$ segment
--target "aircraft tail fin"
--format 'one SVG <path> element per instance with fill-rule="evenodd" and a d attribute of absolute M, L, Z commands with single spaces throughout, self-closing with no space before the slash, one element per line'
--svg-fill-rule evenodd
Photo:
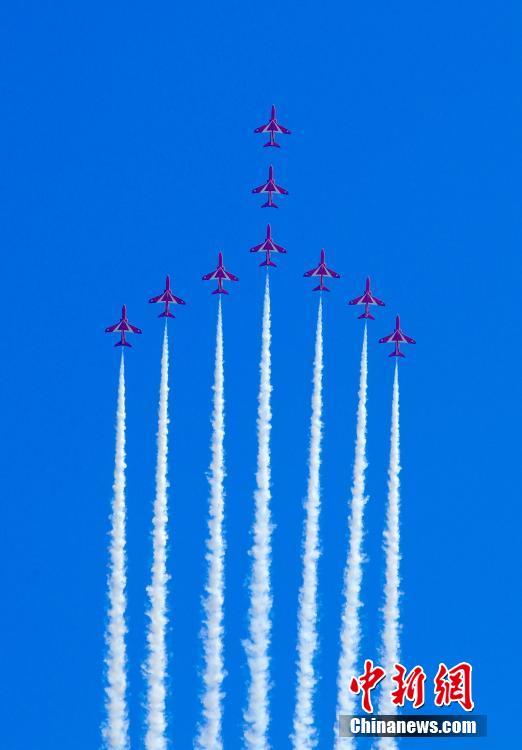
<path fill-rule="evenodd" d="M 211 293 L 214 294 L 224 294 L 228 295 L 228 291 L 223 288 L 217 288 Z"/>
<path fill-rule="evenodd" d="M 358 316 L 358 319 L 368 319 L 375 320 L 374 316 L 369 312 L 367 313 L 365 312 Z"/>
<path fill-rule="evenodd" d="M 159 318 L 174 318 L 175 316 L 168 310 L 165 311 L 158 315 Z"/>
<path fill-rule="evenodd" d="M 265 142 L 264 147 L 273 147 L 280 148 L 280 144 L 275 141 L 273 142 L 270 141 L 266 143 Z"/>
<path fill-rule="evenodd" d="M 126 347 L 130 347 L 132 346 L 129 342 L 125 341 L 119 341 L 113 346 L 117 347 L 126 346 Z"/>
<path fill-rule="evenodd" d="M 398 357 L 405 358 L 405 354 L 400 351 L 396 352 L 394 351 L 388 356 L 393 357 Z"/>
<path fill-rule="evenodd" d="M 325 285 L 321 284 L 320 284 L 311 291 L 324 291 L 329 292 L 330 290 Z"/>
<path fill-rule="evenodd" d="M 273 202 L 269 199 L 268 201 L 261 205 L 262 208 L 267 207 L 278 208 L 278 206 Z"/>
<path fill-rule="evenodd" d="M 277 267 L 275 263 L 271 260 L 266 260 L 259 264 L 261 268 L 262 267 L 269 267 L 267 266 L 273 267 Z"/>

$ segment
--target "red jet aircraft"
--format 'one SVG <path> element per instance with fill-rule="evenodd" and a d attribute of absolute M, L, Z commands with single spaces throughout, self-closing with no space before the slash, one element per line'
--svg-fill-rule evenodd
<path fill-rule="evenodd" d="M 260 186 L 252 190 L 252 194 L 268 193 L 268 201 L 260 207 L 270 207 L 279 208 L 272 200 L 272 194 L 288 195 L 288 191 L 275 183 L 273 166 L 269 165 L 269 173 L 267 182 Z"/>
<path fill-rule="evenodd" d="M 276 133 L 285 134 L 291 134 L 290 130 L 282 126 L 277 122 L 276 115 L 276 110 L 275 106 L 272 106 L 270 119 L 268 123 L 259 127 L 254 130 L 255 133 L 270 133 L 270 140 L 264 144 L 264 147 L 275 147 L 280 148 L 280 144 L 276 142 L 275 137 Z"/>
<path fill-rule="evenodd" d="M 269 266 L 276 267 L 276 264 L 271 259 L 271 253 L 279 253 L 286 254 L 286 249 L 273 241 L 271 233 L 271 227 L 268 223 L 266 231 L 266 238 L 262 243 L 255 246 L 250 249 L 250 253 L 265 252 L 266 254 L 266 258 L 259 266 Z"/>
<path fill-rule="evenodd" d="M 224 289 L 222 285 L 225 280 L 236 282 L 239 280 L 238 277 L 229 272 L 224 268 L 223 259 L 223 255 L 220 251 L 218 254 L 218 264 L 216 269 L 212 272 L 203 276 L 201 280 L 212 280 L 216 279 L 218 283 L 218 287 L 211 294 L 228 294 L 228 292 Z"/>
<path fill-rule="evenodd" d="M 372 305 L 385 306 L 384 302 L 373 295 L 370 288 L 370 277 L 367 277 L 366 282 L 366 286 L 364 294 L 349 301 L 349 305 L 365 305 L 365 311 L 357 318 L 362 319 L 375 319 L 373 315 L 369 311 L 369 306 Z"/>
<path fill-rule="evenodd" d="M 395 349 L 388 355 L 391 357 L 400 357 L 404 358 L 405 356 L 400 350 L 400 343 L 411 344 L 417 343 L 414 339 L 406 335 L 400 328 L 400 318 L 397 314 L 396 319 L 396 326 L 393 333 L 383 338 L 379 339 L 379 343 L 395 343 Z"/>
<path fill-rule="evenodd" d="M 132 345 L 126 341 L 125 334 L 128 333 L 141 334 L 142 330 L 130 324 L 127 318 L 126 305 L 123 305 L 121 318 L 119 322 L 105 329 L 106 334 L 114 332 L 120 333 L 121 337 L 119 341 L 114 345 L 115 347 L 124 346 L 131 347 Z"/>
<path fill-rule="evenodd" d="M 165 317 L 174 318 L 175 316 L 170 312 L 169 307 L 170 304 L 174 304 L 185 305 L 185 302 L 180 298 L 172 294 L 170 287 L 170 278 L 167 274 L 166 279 L 166 284 L 164 292 L 160 295 L 149 299 L 149 303 L 165 303 L 165 310 L 157 316 L 160 317 Z"/>
<path fill-rule="evenodd" d="M 320 262 L 318 266 L 304 273 L 304 277 L 320 277 L 320 282 L 318 286 L 313 289 L 313 291 L 331 291 L 323 284 L 323 278 L 325 277 L 338 279 L 341 275 L 327 267 L 325 261 L 325 252 L 323 248 L 321 251 Z"/>

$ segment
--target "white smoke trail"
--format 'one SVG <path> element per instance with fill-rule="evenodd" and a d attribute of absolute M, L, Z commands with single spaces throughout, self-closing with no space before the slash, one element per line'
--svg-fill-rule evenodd
<path fill-rule="evenodd" d="M 149 599 L 148 615 L 149 619 L 147 638 L 148 652 L 144 672 L 147 680 L 146 725 L 145 746 L 147 750 L 164 750 L 167 746 L 166 733 L 166 676 L 167 664 L 166 641 L 167 613 L 167 585 L 169 577 L 166 570 L 168 507 L 167 502 L 168 478 L 168 405 L 169 387 L 168 383 L 169 357 L 167 326 L 165 326 L 162 351 L 157 440 L 156 489 L 153 515 L 152 539 L 153 543 L 153 557 L 151 577 L 151 583 L 147 588 Z"/>
<path fill-rule="evenodd" d="M 293 747 L 297 750 L 310 750 L 317 745 L 317 737 L 314 722 L 313 699 L 317 680 L 314 667 L 314 660 L 317 648 L 317 564 L 320 553 L 319 543 L 320 491 L 320 477 L 322 426 L 322 379 L 323 357 L 322 320 L 322 300 L 320 300 L 318 310 L 314 362 L 308 490 L 306 504 L 306 520 L 303 553 L 303 579 L 300 591 L 298 621 L 298 667 L 296 705 L 293 726 Z"/>
<path fill-rule="evenodd" d="M 269 747 L 267 735 L 269 720 L 268 694 L 269 690 L 269 657 L 268 652 L 271 630 L 270 614 L 272 601 L 270 586 L 271 525 L 270 502 L 271 497 L 270 486 L 271 374 L 271 328 L 269 278 L 267 274 L 264 297 L 262 336 L 262 348 L 260 366 L 260 386 L 258 400 L 258 416 L 257 423 L 258 439 L 257 486 L 255 494 L 255 516 L 253 532 L 253 544 L 251 552 L 253 560 L 250 584 L 249 639 L 245 644 L 250 676 L 247 707 L 244 713 L 244 740 L 248 750 L 265 750 Z"/>
<path fill-rule="evenodd" d="M 351 505 L 351 515 L 349 525 L 349 548 L 344 577 L 344 600 L 341 630 L 341 650 L 338 668 L 337 689 L 338 687 L 337 714 L 355 714 L 355 697 L 349 690 L 349 682 L 355 675 L 359 656 L 360 632 L 359 610 L 362 605 L 360 597 L 364 557 L 362 547 L 364 533 L 363 526 L 364 509 L 367 499 L 365 495 L 365 471 L 367 466 L 366 453 L 367 397 L 367 329 L 365 325 L 361 357 L 355 452 Z M 339 750 L 354 746 L 353 738 L 339 738 L 336 725 L 336 736 L 335 747 Z"/>
<path fill-rule="evenodd" d="M 105 639 L 108 648 L 105 660 L 107 669 L 106 702 L 107 715 L 103 728 L 104 745 L 110 750 L 126 750 L 128 746 L 128 723 L 126 697 L 127 680 L 126 669 L 126 652 L 125 637 L 127 630 L 125 621 L 126 605 L 126 547 L 125 454 L 125 433 L 126 425 L 124 359 L 122 354 L 120 366 L 117 407 L 115 464 L 114 475 L 110 541 L 110 567 L 108 581 L 109 612 Z"/>
<path fill-rule="evenodd" d="M 204 689 L 202 700 L 204 723 L 200 726 L 196 746 L 202 750 L 222 750 L 222 694 L 221 689 L 225 674 L 223 660 L 223 637 L 224 567 L 225 545 L 223 534 L 224 508 L 224 491 L 223 484 L 225 475 L 224 456 L 224 380 L 222 312 L 220 299 L 218 310 L 214 381 L 213 389 L 214 395 L 212 425 L 213 429 L 211 449 L 212 453 L 209 478 L 210 490 L 210 502 L 207 547 L 208 576 L 204 603 L 205 621 L 203 631 L 203 641 L 205 660 L 205 666 L 203 675 Z"/>
<path fill-rule="evenodd" d="M 386 557 L 384 617 L 381 654 L 382 664 L 387 676 L 382 682 L 379 703 L 379 714 L 395 714 L 398 708 L 392 704 L 390 693 L 393 688 L 391 677 L 395 663 L 400 662 L 399 623 L 399 614 L 400 578 L 399 574 L 400 548 L 399 514 L 400 510 L 400 442 L 399 419 L 399 388 L 398 363 L 396 363 L 393 388 L 389 470 L 387 521 L 384 537 L 384 548 Z M 379 750 L 393 750 L 398 746 L 394 738 L 379 738 L 378 743 Z"/>

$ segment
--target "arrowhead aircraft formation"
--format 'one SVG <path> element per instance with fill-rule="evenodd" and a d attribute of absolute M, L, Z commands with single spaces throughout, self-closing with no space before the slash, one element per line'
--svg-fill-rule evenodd
<path fill-rule="evenodd" d="M 276 267 L 276 263 L 272 260 L 272 254 L 287 254 L 286 249 L 273 240 L 271 224 L 266 226 L 266 235 L 264 240 L 250 249 L 250 253 L 265 253 L 265 259 L 260 263 L 260 267 Z M 252 194 L 266 194 L 268 198 L 261 208 L 279 208 L 272 198 L 273 195 L 287 196 L 289 191 L 277 184 L 273 164 L 268 167 L 268 178 L 266 182 L 252 190 Z M 304 273 L 304 278 L 319 278 L 319 284 L 311 291 L 330 292 L 329 288 L 324 283 L 324 279 L 340 279 L 340 274 L 327 266 L 325 252 L 322 248 L 318 265 Z M 256 128 L 253 133 L 269 134 L 269 139 L 263 147 L 281 148 L 275 135 L 288 135 L 292 132 L 277 121 L 275 106 L 272 105 L 269 122 Z M 229 294 L 223 285 L 225 281 L 236 282 L 240 279 L 225 268 L 222 252 L 218 252 L 217 268 L 202 277 L 203 281 L 217 281 L 217 286 L 211 294 Z M 120 333 L 120 340 L 116 342 L 115 347 L 130 347 L 131 345 L 126 339 L 126 334 L 141 334 L 142 330 L 131 324 L 127 318 L 126 306 L 123 305 L 121 319 L 115 324 L 106 328 L 105 333 Z M 395 347 L 388 356 L 404 358 L 404 354 L 400 349 L 400 344 L 416 344 L 415 340 L 404 333 L 400 326 L 400 318 L 397 314 L 395 329 L 389 335 L 379 339 L 379 343 L 391 343 Z M 369 310 L 370 306 L 385 306 L 384 302 L 376 297 L 371 290 L 370 281 L 368 276 L 363 294 L 349 301 L 348 305 L 364 305 L 364 311 L 358 319 L 375 320 Z M 185 301 L 171 293 L 170 277 L 166 276 L 165 290 L 159 295 L 149 299 L 149 304 L 164 303 L 164 309 L 157 317 L 175 318 L 169 308 L 170 305 L 185 305 Z"/>

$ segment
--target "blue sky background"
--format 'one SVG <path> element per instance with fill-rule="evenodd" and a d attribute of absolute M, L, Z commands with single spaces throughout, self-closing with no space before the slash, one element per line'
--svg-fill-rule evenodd
<path fill-rule="evenodd" d="M 520 617 L 520 246 L 522 14 L 516 2 L 302 2 L 296 3 L 16 3 L 1 10 L 0 68 L 1 88 L 0 243 L 2 262 L 2 355 L 0 437 L 2 447 L 0 744 L 4 750 L 99 747 L 103 715 L 103 642 L 108 522 L 111 494 L 118 353 L 103 332 L 126 302 L 131 321 L 145 330 L 127 357 L 128 419 L 129 703 L 133 748 L 143 746 L 145 594 L 151 555 L 149 532 L 154 485 L 156 418 L 162 326 L 146 299 L 162 290 L 166 272 L 187 304 L 172 323 L 170 624 L 169 732 L 173 747 L 190 748 L 200 714 L 200 600 L 203 584 L 216 298 L 200 280 L 222 248 L 227 266 L 242 279 L 224 303 L 227 418 L 226 702 L 224 732 L 227 748 L 240 748 L 247 675 L 241 641 L 246 635 L 247 588 L 256 449 L 255 425 L 263 275 L 247 248 L 261 241 L 269 217 L 276 240 L 289 249 L 273 275 L 273 572 L 274 606 L 271 740 L 275 748 L 287 748 L 294 704 L 296 615 L 308 443 L 313 333 L 318 299 L 302 276 L 325 246 L 329 264 L 343 275 L 325 302 L 325 389 L 319 686 L 316 705 L 321 748 L 331 747 L 339 625 L 362 326 L 345 302 L 362 291 L 366 274 L 387 304 L 369 330 L 369 465 L 362 655 L 377 656 L 383 579 L 383 529 L 393 364 L 376 340 L 391 331 L 395 313 L 418 343 L 401 363 L 403 660 L 433 674 L 438 662 L 472 661 L 476 709 L 490 717 L 490 737 L 476 744 L 500 749 L 515 733 L 500 722 L 505 707 L 517 714 Z M 291 192 L 269 216 L 249 190 L 262 182 L 271 155 L 279 182 Z M 274 156 L 251 130 L 266 120 L 271 103 L 293 133 Z M 430 741 L 410 740 L 408 746 L 430 747 Z"/>

